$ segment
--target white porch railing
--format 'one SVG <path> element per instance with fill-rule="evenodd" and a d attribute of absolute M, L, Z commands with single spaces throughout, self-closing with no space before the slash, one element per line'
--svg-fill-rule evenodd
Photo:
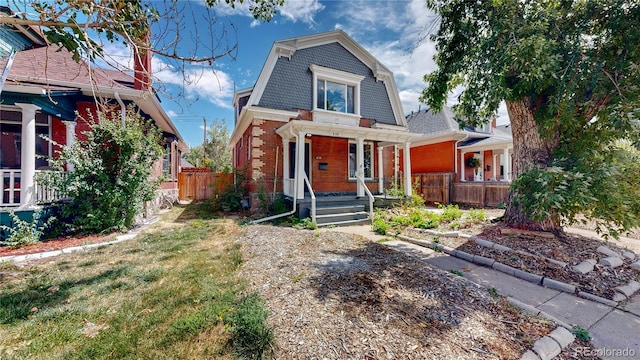
<path fill-rule="evenodd" d="M 369 217 L 371 222 L 373 223 L 373 211 L 374 197 L 373 195 L 366 185 L 366 184 L 363 178 L 359 173 L 356 178 L 357 178 L 357 180 L 363 188 L 364 188 L 365 192 L 369 198 Z"/>
<path fill-rule="evenodd" d="M 21 170 L 13 169 L 0 169 L 0 176 L 2 177 L 2 181 L 0 181 L 0 192 L 2 195 L 0 199 L 0 206 L 5 207 L 16 207 L 20 205 L 21 197 Z M 64 194 L 51 187 L 38 183 L 36 179 L 35 184 L 35 195 L 36 203 L 41 204 L 54 202 L 65 198 Z M 66 176 L 66 173 L 60 171 L 59 175 Z M 41 170 L 36 170 L 36 174 L 45 172 Z"/>
<path fill-rule="evenodd" d="M 311 199 L 311 208 L 310 213 L 311 219 L 315 224 L 316 220 L 316 197 L 312 188 L 309 180 L 305 172 L 304 177 L 304 181 L 309 190 L 310 195 Z"/>

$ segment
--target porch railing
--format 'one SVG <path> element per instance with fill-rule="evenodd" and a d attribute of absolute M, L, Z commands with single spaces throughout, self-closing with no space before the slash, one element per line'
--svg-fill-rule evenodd
<path fill-rule="evenodd" d="M 374 196 L 366 185 L 365 181 L 361 175 L 357 175 L 357 180 L 364 189 L 369 199 L 369 217 L 372 224 L 373 222 L 373 212 Z"/>
<path fill-rule="evenodd" d="M 21 170 L 13 169 L 0 169 L 0 176 L 2 177 L 2 181 L 0 181 L 0 192 L 2 196 L 0 199 L 0 206 L 5 207 L 16 207 L 20 205 L 22 192 L 21 191 Z M 43 204 L 58 201 L 66 198 L 65 194 L 64 194 L 52 187 L 39 183 L 35 179 L 34 183 L 35 187 L 35 200 L 37 204 Z M 45 172 L 52 172 L 49 170 L 36 170 L 36 174 Z M 66 176 L 66 173 L 62 172 L 57 172 L 57 176 Z"/>
<path fill-rule="evenodd" d="M 311 218 L 314 223 L 316 222 L 316 197 L 312 188 L 309 180 L 305 172 L 304 177 L 305 178 L 303 178 L 306 185 L 308 187 L 311 199 L 311 208 L 310 212 Z"/>

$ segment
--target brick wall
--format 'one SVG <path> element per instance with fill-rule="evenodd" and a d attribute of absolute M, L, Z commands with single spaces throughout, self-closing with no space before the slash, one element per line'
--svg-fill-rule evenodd
<path fill-rule="evenodd" d="M 410 149 L 411 161 L 411 167 L 412 173 L 446 172 L 454 172 L 455 163 L 454 152 L 455 141 L 447 141 L 444 142 L 416 147 Z M 402 159 L 400 163 L 400 168 L 404 170 L 403 167 L 404 163 Z"/>

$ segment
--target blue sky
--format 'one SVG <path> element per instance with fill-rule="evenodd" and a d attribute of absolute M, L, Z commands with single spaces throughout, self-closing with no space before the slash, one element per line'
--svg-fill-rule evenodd
<path fill-rule="evenodd" d="M 211 31 L 201 16 L 207 9 L 199 2 L 191 2 L 189 13 L 185 17 L 185 30 L 191 30 L 191 35 L 184 35 L 179 44 L 179 51 L 187 53 L 211 43 L 211 37 L 203 34 L 220 34 L 221 25 L 234 25 L 237 31 L 238 49 L 235 62 L 225 57 L 210 65 L 186 65 L 184 71 L 189 82 L 185 84 L 183 73 L 178 64 L 159 58 L 154 58 L 153 69 L 156 84 L 159 88 L 163 106 L 187 143 L 195 147 L 203 142 L 203 120 L 225 119 L 231 133 L 234 119 L 232 104 L 234 88 L 241 89 L 253 86 L 274 41 L 321 32 L 342 29 L 391 70 L 394 74 L 405 114 L 419 109 L 418 97 L 425 85 L 422 79 L 425 74 L 436 68 L 432 58 L 435 52 L 434 44 L 427 40 L 419 42 L 434 19 L 434 15 L 427 10 L 424 0 L 352 0 L 348 1 L 294 0 L 285 0 L 285 4 L 269 23 L 255 21 L 248 10 L 247 1 L 233 9 L 225 5 L 219 5 L 211 9 L 219 19 Z M 115 58 L 124 57 L 127 51 L 117 44 L 110 44 L 104 49 Z M 235 34 L 231 31 L 231 40 L 235 42 Z M 499 113 L 506 113 L 504 107 Z"/>

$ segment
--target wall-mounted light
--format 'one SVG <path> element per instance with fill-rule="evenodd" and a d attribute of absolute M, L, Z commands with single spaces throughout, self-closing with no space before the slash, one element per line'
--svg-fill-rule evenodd
<path fill-rule="evenodd" d="M 489 165 L 486 166 L 486 171 L 491 171 L 491 166 Z"/>

